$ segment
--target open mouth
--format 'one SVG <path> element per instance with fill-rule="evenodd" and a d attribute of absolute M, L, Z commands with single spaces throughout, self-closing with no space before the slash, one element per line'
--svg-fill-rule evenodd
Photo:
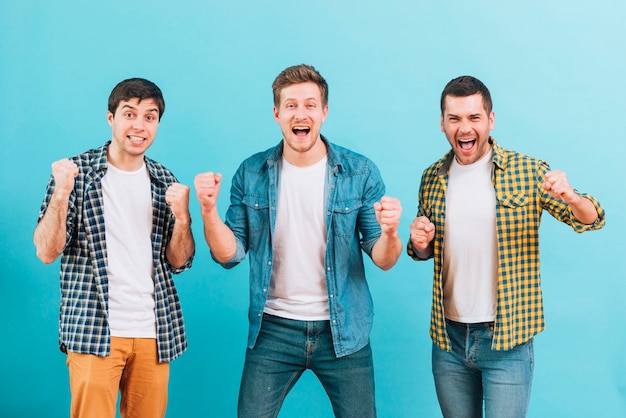
<path fill-rule="evenodd" d="M 132 142 L 137 144 L 142 142 L 146 139 L 145 138 L 137 136 L 132 136 L 130 135 L 126 137 Z"/>
<path fill-rule="evenodd" d="M 292 130 L 293 134 L 297 137 L 305 137 L 309 134 L 310 130 L 310 128 L 308 127 L 294 127 Z"/>
<path fill-rule="evenodd" d="M 471 150 L 476 142 L 475 138 L 474 140 L 458 140 L 459 147 L 463 150 Z"/>

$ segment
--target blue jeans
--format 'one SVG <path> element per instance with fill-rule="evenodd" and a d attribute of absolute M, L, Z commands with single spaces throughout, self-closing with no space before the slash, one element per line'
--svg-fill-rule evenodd
<path fill-rule="evenodd" d="M 482 417 L 484 399 L 485 417 L 490 418 L 517 418 L 526 417 L 530 396 L 534 365 L 533 339 L 506 351 L 490 350 L 493 334 L 493 323 L 463 324 L 446 320 L 448 334 L 452 344 L 452 351 L 448 352 L 433 344 L 432 366 L 438 400 L 444 417 L 449 418 L 469 417 L 467 418 Z"/>
<path fill-rule="evenodd" d="M 239 395 L 238 416 L 242 418 L 276 418 L 284 400 L 305 370 L 310 369 L 321 382 L 331 402 L 335 416 L 343 418 L 367 418 L 376 416 L 374 388 L 374 373 L 371 349 L 369 344 L 355 353 L 337 358 L 334 351 L 329 321 L 302 321 L 286 319 L 264 314 L 260 332 L 254 349 L 247 348 Z"/>

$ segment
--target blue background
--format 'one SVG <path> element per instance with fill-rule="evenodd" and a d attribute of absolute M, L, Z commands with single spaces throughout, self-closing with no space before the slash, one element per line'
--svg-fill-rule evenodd
<path fill-rule="evenodd" d="M 280 141 L 280 131 L 272 116 L 271 82 L 287 65 L 311 63 L 326 77 L 330 87 L 330 112 L 322 131 L 331 140 L 373 158 L 381 170 L 390 195 L 400 198 L 404 207 L 401 228 L 403 242 L 417 207 L 417 190 L 422 170 L 450 148 L 439 128 L 439 95 L 446 82 L 462 73 L 477 76 L 491 89 L 496 115 L 495 138 L 506 147 L 547 160 L 553 168 L 565 171 L 574 187 L 598 197 L 608 213 L 604 230 L 578 235 L 546 214 L 542 227 L 542 268 L 548 330 L 536 338 L 536 368 L 529 417 L 626 417 L 626 372 L 624 324 L 626 210 L 624 160 L 626 45 L 626 5 L 622 0 L 501 2 L 497 1 L 319 1 L 315 2 L 257 1 L 65 1 L 0 0 L 0 285 L 1 342 L 0 417 L 67 417 L 69 400 L 67 369 L 57 346 L 58 262 L 46 267 L 35 257 L 32 234 L 52 162 L 100 145 L 111 137 L 106 120 L 107 97 L 117 81 L 140 75 L 159 84 L 168 104 L 156 141 L 147 154 L 172 169 L 181 182 L 191 186 L 198 171 L 220 171 L 226 176 L 219 208 L 225 213 L 231 176 L 243 158 Z M 168 417 L 234 417 L 247 331 L 247 262 L 228 272 L 212 262 L 203 239 L 198 203 L 192 194 L 191 209 L 198 252 L 192 269 L 176 278 L 188 329 L 189 351 L 172 364 Z M 377 312 L 372 337 L 376 368 L 377 400 L 380 417 L 440 416 L 430 370 L 429 320 L 433 262 L 415 263 L 404 254 L 391 272 L 381 272 L 368 261 L 368 273 Z M 308 372 L 287 399 L 280 417 L 331 417 L 330 405 L 318 381 Z"/>

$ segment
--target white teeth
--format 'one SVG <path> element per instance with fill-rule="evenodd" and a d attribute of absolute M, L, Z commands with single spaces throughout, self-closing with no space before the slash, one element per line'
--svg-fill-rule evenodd
<path fill-rule="evenodd" d="M 134 142 L 140 142 L 144 140 L 144 138 L 135 136 L 129 136 L 129 139 Z"/>

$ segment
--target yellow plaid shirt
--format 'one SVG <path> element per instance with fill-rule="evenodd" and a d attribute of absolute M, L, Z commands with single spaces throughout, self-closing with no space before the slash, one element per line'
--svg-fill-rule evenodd
<path fill-rule="evenodd" d="M 493 148 L 493 167 L 492 180 L 496 196 L 496 231 L 498 246 L 498 268 L 497 307 L 492 348 L 496 350 L 507 350 L 530 339 L 545 328 L 540 276 L 539 229 L 542 211 L 546 210 L 555 218 L 569 225 L 578 233 L 603 228 L 605 221 L 605 211 L 596 199 L 586 194 L 580 194 L 591 200 L 599 214 L 595 224 L 586 225 L 576 219 L 567 204 L 550 196 L 542 187 L 544 175 L 550 169 L 546 162 L 501 147 L 490 137 Z M 420 184 L 418 216 L 427 216 L 435 226 L 434 249 L 434 275 L 430 335 L 435 344 L 449 352 L 451 344 L 446 331 L 443 298 L 443 235 L 445 220 L 445 204 L 449 168 L 454 154 L 450 151 L 441 159 L 433 164 L 424 171 Z M 419 260 L 409 239 L 407 251 L 414 260 Z"/>

